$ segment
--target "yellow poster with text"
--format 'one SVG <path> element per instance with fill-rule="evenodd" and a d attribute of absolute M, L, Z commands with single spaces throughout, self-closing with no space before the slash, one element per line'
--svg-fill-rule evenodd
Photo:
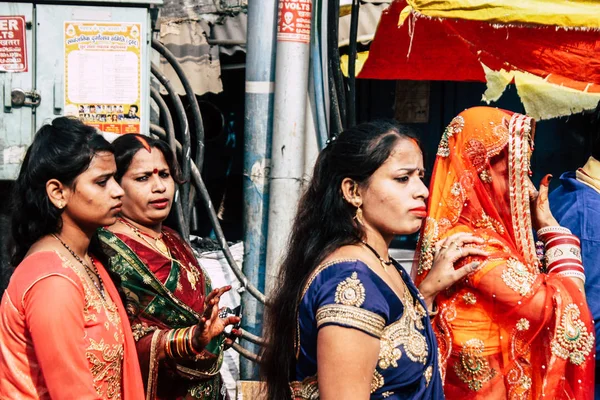
<path fill-rule="evenodd" d="M 140 133 L 140 94 L 141 72 L 141 25 L 136 23 L 76 21 L 78 22 L 64 22 L 65 74 L 65 115 L 77 116 L 86 123 L 106 132 L 119 133 Z"/>

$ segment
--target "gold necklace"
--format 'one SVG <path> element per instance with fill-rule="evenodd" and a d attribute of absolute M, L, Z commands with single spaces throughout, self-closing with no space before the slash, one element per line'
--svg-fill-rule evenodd
<path fill-rule="evenodd" d="M 141 239 L 152 248 L 156 250 L 171 261 L 179 265 L 181 272 L 181 269 L 185 270 L 188 281 L 193 290 L 196 290 L 198 281 L 201 280 L 201 276 L 198 270 L 192 266 L 185 266 L 182 262 L 172 257 L 169 249 L 163 241 L 163 232 L 156 238 L 140 230 L 120 217 L 118 221 L 126 225 Z M 155 244 L 146 239 L 143 235 L 147 236 L 155 240 Z"/>
<path fill-rule="evenodd" d="M 122 218 L 119 218 L 118 221 L 124 224 L 136 233 L 137 236 L 141 237 L 144 241 L 148 243 L 149 242 L 140 235 L 143 235 L 150 238 L 154 240 L 154 244 L 151 245 L 153 247 L 166 256 L 168 253 L 168 249 L 166 245 L 162 239 L 163 235 L 162 231 L 158 236 L 155 237 L 141 230 Z"/>

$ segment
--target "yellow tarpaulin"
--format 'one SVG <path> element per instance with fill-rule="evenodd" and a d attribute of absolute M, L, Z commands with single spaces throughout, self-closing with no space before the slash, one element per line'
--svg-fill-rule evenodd
<path fill-rule="evenodd" d="M 486 75 L 487 83 L 487 89 L 482 98 L 488 104 L 499 99 L 507 86 L 514 79 L 518 94 L 528 115 L 538 120 L 548 119 L 594 109 L 600 101 L 600 93 L 589 93 L 550 83 L 535 75 L 520 71 L 508 71 L 504 70 L 494 71 L 482 64 Z"/>
<path fill-rule="evenodd" d="M 600 1 L 596 0 L 480 0 L 406 0 L 411 8 L 426 16 L 455 19 L 453 18 L 508 24 L 533 24 L 574 27 L 600 28 Z"/>

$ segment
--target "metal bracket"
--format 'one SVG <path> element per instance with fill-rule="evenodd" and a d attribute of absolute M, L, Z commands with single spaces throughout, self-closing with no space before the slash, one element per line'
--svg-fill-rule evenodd
<path fill-rule="evenodd" d="M 64 89 L 62 79 L 62 74 L 60 77 L 56 77 L 54 81 L 53 93 L 54 99 L 54 115 L 60 115 L 64 105 Z"/>
<path fill-rule="evenodd" d="M 4 112 L 7 113 L 11 113 L 12 103 L 11 99 L 12 79 L 12 74 L 4 74 L 4 78 L 3 91 L 2 89 Z"/>

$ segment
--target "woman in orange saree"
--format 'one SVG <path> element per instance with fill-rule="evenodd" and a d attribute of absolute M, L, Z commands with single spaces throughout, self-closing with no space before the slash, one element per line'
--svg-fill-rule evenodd
<path fill-rule="evenodd" d="M 439 346 L 447 399 L 533 399 L 546 398 L 583 400 L 593 398 L 594 362 L 594 328 L 582 288 L 583 271 L 576 238 L 563 228 L 558 227 L 547 206 L 547 180 L 538 195 L 528 176 L 533 140 L 534 121 L 529 117 L 508 111 L 487 107 L 476 107 L 463 112 L 453 119 L 442 136 L 432 177 L 427 220 L 423 227 L 414 268 L 417 285 L 426 276 L 439 249 L 455 245 L 444 240 L 450 235 L 461 232 L 471 233 L 486 240 L 481 247 L 488 252 L 477 271 L 438 296 L 436 300 L 439 312 L 433 323 Z M 532 229 L 532 217 L 546 248 L 546 266 L 538 257 Z M 553 235 L 561 235 L 562 240 L 571 243 L 555 246 Z M 466 257 L 461 263 L 472 262 L 471 257 Z M 538 242 L 538 253 L 545 251 Z"/>

